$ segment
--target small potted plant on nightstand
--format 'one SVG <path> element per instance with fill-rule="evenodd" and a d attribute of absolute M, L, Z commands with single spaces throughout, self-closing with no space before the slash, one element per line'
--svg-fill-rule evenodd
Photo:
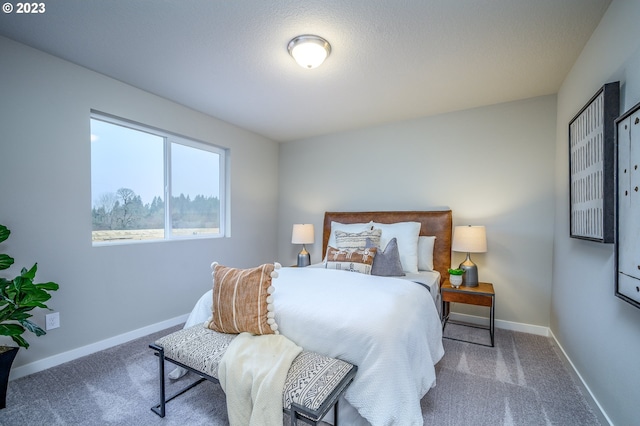
<path fill-rule="evenodd" d="M 9 336 L 19 347 L 4 346 L 0 345 L 0 409 L 5 408 L 6 404 L 6 393 L 10 368 L 20 346 L 26 349 L 30 346 L 22 335 L 28 330 L 38 336 L 46 334 L 44 330 L 36 324 L 29 320 L 32 316 L 29 312 L 36 307 L 45 309 L 49 309 L 44 302 L 48 301 L 52 297 L 48 292 L 58 290 L 59 285 L 53 282 L 43 283 L 34 283 L 37 267 L 37 263 L 30 269 L 23 268 L 20 275 L 10 280 L 0 277 L 0 336 Z M 0 253 L 0 271 L 9 268 L 14 262 L 13 258 L 6 254 Z M 10 234 L 10 230 L 0 224 L 0 243 L 6 240 Z"/>
<path fill-rule="evenodd" d="M 449 275 L 450 273 L 449 280 L 449 281 L 452 287 L 457 288 L 462 284 L 462 275 L 464 274 L 464 270 L 458 268 L 456 269 L 448 269 Z"/>

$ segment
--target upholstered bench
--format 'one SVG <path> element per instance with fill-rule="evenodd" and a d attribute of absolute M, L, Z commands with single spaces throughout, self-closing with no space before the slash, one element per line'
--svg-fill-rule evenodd
<path fill-rule="evenodd" d="M 197 325 L 170 334 L 157 340 L 154 344 L 149 345 L 155 352 L 159 359 L 160 403 L 150 409 L 161 417 L 165 417 L 166 403 L 197 385 L 206 379 L 218 383 L 218 366 L 223 355 L 231 342 L 237 335 L 220 333 L 201 326 Z M 357 366 L 338 359 L 328 357 L 312 352 L 303 350 L 294 360 L 287 374 L 282 399 L 284 412 L 290 415 L 292 425 L 296 424 L 298 419 L 311 424 L 317 424 L 333 406 L 334 408 L 334 424 L 338 425 L 338 401 L 357 373 Z M 164 360 L 197 374 L 201 378 L 169 397 L 165 396 L 165 387 Z"/>

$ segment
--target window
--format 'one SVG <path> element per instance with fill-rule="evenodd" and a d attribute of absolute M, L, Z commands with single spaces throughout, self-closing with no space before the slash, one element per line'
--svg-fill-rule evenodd
<path fill-rule="evenodd" d="M 92 207 L 92 243 L 126 242 L 131 241 L 224 236 L 226 160 L 224 149 L 98 113 L 91 113 L 91 185 Z"/>

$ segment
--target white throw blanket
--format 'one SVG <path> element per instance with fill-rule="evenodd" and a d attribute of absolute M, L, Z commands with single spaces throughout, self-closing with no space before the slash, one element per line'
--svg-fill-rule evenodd
<path fill-rule="evenodd" d="M 226 392 L 227 410 L 231 426 L 269 426 L 274 425 L 281 426 L 283 422 L 282 394 L 287 374 L 292 362 L 303 349 L 281 335 L 269 335 L 255 336 L 248 333 L 242 333 L 232 341 L 220 362 L 218 369 L 219 380 L 222 388 Z"/>

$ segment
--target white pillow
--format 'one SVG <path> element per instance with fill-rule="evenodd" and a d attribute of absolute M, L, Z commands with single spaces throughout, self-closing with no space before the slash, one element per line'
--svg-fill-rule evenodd
<path fill-rule="evenodd" d="M 397 240 L 400 257 L 401 262 L 403 266 L 403 270 L 408 273 L 418 273 L 418 242 L 421 225 L 419 222 L 402 222 L 391 224 L 386 224 L 373 222 L 373 226 L 382 230 L 380 245 L 381 248 L 385 248 L 389 241 L 395 237 Z"/>
<path fill-rule="evenodd" d="M 338 230 L 350 233 L 357 233 L 373 229 L 372 222 L 366 223 L 357 223 L 343 224 L 338 222 L 332 221 L 331 224 L 331 230 L 327 247 L 337 247 L 335 233 L 336 230 Z"/>
<path fill-rule="evenodd" d="M 429 271 L 433 271 L 434 266 L 433 261 L 433 252 L 436 236 L 420 236 L 418 242 L 418 270 Z"/>

